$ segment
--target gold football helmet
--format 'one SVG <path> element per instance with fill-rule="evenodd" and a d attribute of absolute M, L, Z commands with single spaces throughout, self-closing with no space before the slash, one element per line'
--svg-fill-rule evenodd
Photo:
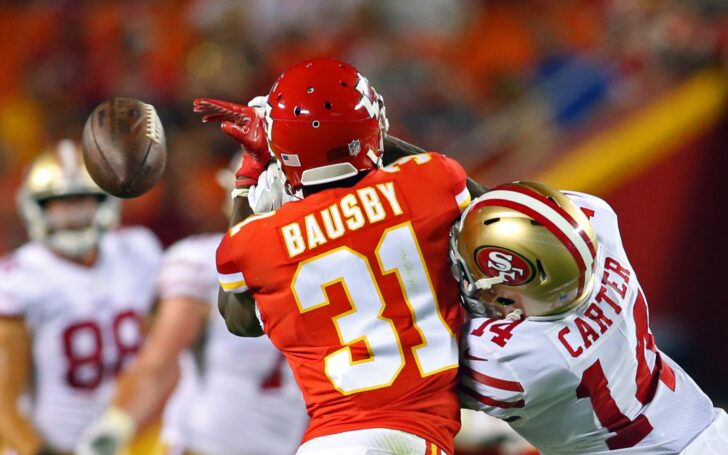
<path fill-rule="evenodd" d="M 70 257 L 80 257 L 97 245 L 103 232 L 119 224 L 120 202 L 106 193 L 97 186 L 88 173 L 83 163 L 82 154 L 77 144 L 69 140 L 62 140 L 39 155 L 31 164 L 27 170 L 17 195 L 17 200 L 19 211 L 31 239 L 45 243 L 53 250 Z M 45 205 L 52 199 L 86 195 L 96 197 L 98 203 L 90 213 L 84 210 L 79 210 L 71 214 L 75 219 L 60 225 L 54 217 L 49 217 Z"/>
<path fill-rule="evenodd" d="M 507 315 L 548 316 L 564 312 L 578 305 L 587 298 L 594 285 L 593 273 L 598 246 L 593 228 L 587 217 L 570 199 L 554 188 L 536 182 L 516 182 L 497 186 L 474 200 L 451 229 L 450 251 L 453 273 L 460 284 L 461 296 L 466 307 L 475 315 L 499 318 Z"/>

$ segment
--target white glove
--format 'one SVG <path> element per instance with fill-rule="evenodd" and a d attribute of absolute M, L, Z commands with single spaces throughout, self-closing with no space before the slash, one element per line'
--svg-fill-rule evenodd
<path fill-rule="evenodd" d="M 289 200 L 283 196 L 285 195 L 284 186 L 285 176 L 274 159 L 258 178 L 258 183 L 249 187 L 248 198 L 250 206 L 254 213 L 259 214 L 276 210 Z"/>
<path fill-rule="evenodd" d="M 260 113 L 264 115 L 265 108 L 267 104 L 267 95 L 260 95 L 262 96 L 257 96 L 252 99 L 248 102 L 248 106 L 253 108 Z"/>
<path fill-rule="evenodd" d="M 114 455 L 131 440 L 136 430 L 136 425 L 132 418 L 124 411 L 113 407 L 106 410 L 100 419 L 89 425 L 83 432 L 77 442 L 75 450 L 76 455 Z"/>

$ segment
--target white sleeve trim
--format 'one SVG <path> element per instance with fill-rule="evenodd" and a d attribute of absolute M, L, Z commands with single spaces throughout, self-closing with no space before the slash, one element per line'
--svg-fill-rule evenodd
<path fill-rule="evenodd" d="M 218 279 L 220 286 L 225 292 L 234 293 L 240 293 L 244 292 L 248 290 L 243 274 L 240 272 L 236 272 L 231 274 L 226 274 L 218 273 Z"/>
<path fill-rule="evenodd" d="M 467 185 L 460 193 L 455 196 L 456 202 L 461 210 L 461 211 L 465 209 L 469 205 L 471 200 L 471 196 L 467 187 Z"/>

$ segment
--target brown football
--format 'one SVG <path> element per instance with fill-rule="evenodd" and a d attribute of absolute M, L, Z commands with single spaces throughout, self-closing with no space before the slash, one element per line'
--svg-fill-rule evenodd
<path fill-rule="evenodd" d="M 132 198 L 143 194 L 152 188 L 161 177 L 166 165 L 166 143 L 162 124 L 153 106 L 132 98 L 113 98 L 98 105 L 89 116 L 83 129 L 82 146 L 86 168 L 93 179 L 103 190 L 115 196 L 123 198 Z"/>

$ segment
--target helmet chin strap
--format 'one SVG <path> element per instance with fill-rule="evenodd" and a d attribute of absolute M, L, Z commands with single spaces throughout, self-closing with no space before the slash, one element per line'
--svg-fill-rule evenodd
<path fill-rule="evenodd" d="M 477 280 L 474 284 L 475 287 L 480 290 L 487 290 L 491 289 L 494 285 L 500 284 L 506 281 L 504 276 L 498 276 L 496 277 L 492 277 L 484 278 Z"/>

